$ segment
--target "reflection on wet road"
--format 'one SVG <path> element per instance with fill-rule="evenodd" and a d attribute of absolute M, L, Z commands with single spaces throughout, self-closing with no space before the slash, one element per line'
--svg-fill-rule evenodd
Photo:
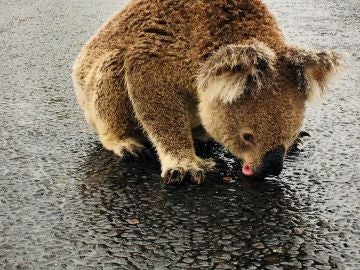
<path fill-rule="evenodd" d="M 72 61 L 82 45 L 107 17 L 124 5 L 126 1 L 104 0 L 96 3 L 83 0 L 62 2 L 34 1 L 2 1 L 0 12 L 0 84 L 2 91 L 0 99 L 0 176 L 0 269 L 360 269 L 359 185 L 360 105 L 359 84 L 360 54 L 359 19 L 360 7 L 357 1 L 266 1 L 277 15 L 290 42 L 319 48 L 334 48 L 348 54 L 348 63 L 341 81 L 333 87 L 333 93 L 324 104 L 309 110 L 304 129 L 313 135 L 306 142 L 300 155 L 288 157 L 282 176 L 263 182 L 246 180 L 241 177 L 236 163 L 216 147 L 212 147 L 213 154 L 225 160 L 230 169 L 213 173 L 202 187 L 186 184 L 176 188 L 165 188 L 160 184 L 159 165 L 155 159 L 120 161 L 110 153 L 102 149 L 95 136 L 88 130 L 75 100 L 70 79 Z M 234 181 L 223 181 L 230 175 Z"/>

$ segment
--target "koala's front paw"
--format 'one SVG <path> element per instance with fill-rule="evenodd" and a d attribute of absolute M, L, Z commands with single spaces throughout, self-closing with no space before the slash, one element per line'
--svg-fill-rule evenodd
<path fill-rule="evenodd" d="M 176 169 L 174 169 L 168 170 L 163 178 L 164 183 L 168 185 L 176 185 L 181 183 L 186 175 L 190 175 L 191 181 L 198 185 L 199 185 L 204 182 L 205 177 L 205 173 L 203 170 L 199 170 L 195 172 L 193 172 L 187 171 L 189 172 L 184 171 L 180 168 Z"/>
<path fill-rule="evenodd" d="M 116 155 L 122 158 L 133 156 L 135 157 L 144 156 L 148 154 L 148 150 L 141 144 L 139 143 L 135 140 L 131 138 L 121 140 L 119 139 L 107 140 L 103 140 L 102 142 L 104 146 L 107 150 L 113 151 Z"/>
<path fill-rule="evenodd" d="M 182 181 L 184 177 L 184 173 L 182 172 L 180 168 L 176 169 L 170 169 L 166 172 L 164 177 L 163 178 L 163 182 L 168 185 L 173 185 L 180 184 Z"/>
<path fill-rule="evenodd" d="M 164 170 L 165 172 L 163 176 L 163 180 L 165 184 L 172 185 L 181 183 L 186 176 L 189 176 L 191 181 L 196 184 L 199 185 L 204 182 L 205 177 L 205 173 L 213 168 L 215 164 L 211 159 L 207 160 L 203 160 L 198 158 L 194 161 L 186 161 L 178 162 L 178 164 L 172 168 L 168 168 Z"/>

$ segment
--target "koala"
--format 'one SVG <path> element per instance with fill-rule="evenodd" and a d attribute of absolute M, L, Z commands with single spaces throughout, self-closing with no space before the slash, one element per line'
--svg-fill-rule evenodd
<path fill-rule="evenodd" d="M 76 96 L 88 122 L 96 131 L 103 146 L 120 157 L 130 154 L 136 155 L 144 149 L 144 143 L 149 140 L 156 149 L 161 165 L 163 181 L 168 184 L 180 183 L 186 176 L 199 185 L 204 181 L 206 172 L 213 168 L 214 162 L 210 159 L 202 159 L 195 154 L 193 141 L 198 138 L 212 139 L 221 144 L 243 163 L 242 173 L 250 178 L 281 174 L 285 154 L 297 139 L 302 125 L 306 103 L 321 98 L 326 91 L 329 80 L 341 67 L 342 57 L 334 51 L 317 51 L 290 45 L 286 42 L 277 22 L 265 4 L 258 0 L 132 0 L 126 7 L 104 24 L 82 49 L 74 64 L 73 79 Z"/>

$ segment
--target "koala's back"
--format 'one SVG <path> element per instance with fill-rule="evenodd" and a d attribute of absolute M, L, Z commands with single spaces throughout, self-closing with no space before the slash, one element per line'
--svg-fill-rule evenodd
<path fill-rule="evenodd" d="M 187 1 L 173 1 L 133 0 L 122 10 L 109 19 L 89 41 L 83 48 L 82 53 L 85 56 L 83 60 L 93 62 L 101 57 L 108 52 L 116 50 L 125 54 L 135 44 L 142 43 L 146 54 L 146 48 L 154 52 L 160 50 L 162 46 L 167 46 L 168 51 L 178 52 L 179 47 L 184 47 L 189 35 L 185 33 L 187 28 L 187 23 L 184 17 L 185 13 L 182 5 Z M 178 43 L 184 44 L 182 46 Z M 174 47 L 176 43 L 176 50 Z"/>
<path fill-rule="evenodd" d="M 188 76 L 193 77 L 202 62 L 214 51 L 221 46 L 254 38 L 267 44 L 275 50 L 280 50 L 284 43 L 282 35 L 274 18 L 263 3 L 257 0 L 237 0 L 233 1 L 225 0 L 208 1 L 204 0 L 133 0 L 121 11 L 104 24 L 101 28 L 90 40 L 83 49 L 79 57 L 83 73 L 81 77 L 84 77 L 94 63 L 109 52 L 116 50 L 125 58 L 125 54 L 131 63 L 133 59 L 133 65 L 141 63 L 145 65 L 147 61 L 161 59 L 159 62 L 172 62 L 180 73 L 178 77 L 184 78 Z"/>

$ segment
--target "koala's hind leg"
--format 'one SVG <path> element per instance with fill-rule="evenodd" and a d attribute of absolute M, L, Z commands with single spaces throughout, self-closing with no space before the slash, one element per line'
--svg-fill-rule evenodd
<path fill-rule="evenodd" d="M 204 180 L 204 176 L 206 171 L 211 169 L 214 164 L 212 160 L 205 160 L 196 156 L 193 143 L 190 116 L 186 100 L 174 83 L 165 82 L 164 77 L 152 73 L 159 72 L 162 68 L 156 65 L 152 66 L 151 60 L 145 65 L 136 65 L 136 69 L 129 67 L 126 71 L 126 78 L 129 94 L 131 100 L 138 119 L 139 119 L 156 149 L 162 166 L 162 176 L 165 183 L 170 184 L 175 184 L 182 181 L 185 175 L 189 175 L 192 181 L 199 184 Z"/>
<path fill-rule="evenodd" d="M 96 68 L 92 82 L 93 91 L 92 122 L 94 124 L 100 140 L 105 149 L 112 151 L 118 156 L 123 157 L 128 154 L 135 155 L 143 149 L 142 143 L 145 139 L 141 130 L 134 116 L 131 103 L 129 99 L 127 90 L 125 86 L 123 71 L 123 61 L 120 53 L 116 51 L 108 54 L 98 62 Z"/>

